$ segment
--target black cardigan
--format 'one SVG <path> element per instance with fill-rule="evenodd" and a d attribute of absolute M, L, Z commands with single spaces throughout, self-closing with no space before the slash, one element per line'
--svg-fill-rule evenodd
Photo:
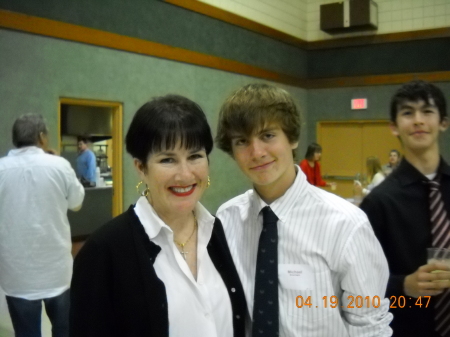
<path fill-rule="evenodd" d="M 161 248 L 150 241 L 132 206 L 127 211 L 100 228 L 89 238 L 75 259 L 71 290 L 70 337 L 98 337 L 105 336 L 112 337 L 158 337 L 169 336 L 168 306 L 165 285 L 156 275 L 153 264 Z M 245 320 L 247 309 L 243 289 L 231 257 L 220 220 L 216 218 L 211 239 L 208 244 L 207 249 L 213 263 L 224 281 L 231 301 L 234 333 L 234 337 L 245 337 Z"/>

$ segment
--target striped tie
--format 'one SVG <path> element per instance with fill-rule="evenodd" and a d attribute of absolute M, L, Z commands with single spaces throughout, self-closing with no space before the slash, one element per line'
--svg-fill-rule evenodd
<path fill-rule="evenodd" d="M 438 248 L 450 248 L 450 221 L 442 199 L 442 195 L 439 189 L 440 187 L 439 178 L 437 175 L 434 180 L 429 180 L 430 190 L 430 208 L 432 232 L 432 246 Z M 447 289 L 444 293 L 436 297 L 435 310 L 436 331 L 443 337 L 450 337 L 450 291 Z"/>

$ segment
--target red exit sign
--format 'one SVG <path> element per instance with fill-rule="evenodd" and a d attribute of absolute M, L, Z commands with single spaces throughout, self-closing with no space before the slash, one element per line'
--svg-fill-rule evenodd
<path fill-rule="evenodd" d="M 351 102 L 351 109 L 354 110 L 367 109 L 367 99 L 361 98 L 359 99 L 352 99 Z"/>

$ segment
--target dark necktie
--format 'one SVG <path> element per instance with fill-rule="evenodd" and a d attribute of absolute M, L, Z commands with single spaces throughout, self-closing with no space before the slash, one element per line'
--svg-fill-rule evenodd
<path fill-rule="evenodd" d="M 440 190 L 439 176 L 434 179 L 429 181 L 430 189 L 430 208 L 431 220 L 432 242 L 433 247 L 440 248 L 450 248 L 450 221 L 447 214 Z M 436 331 L 443 337 L 450 337 L 450 293 L 448 289 L 443 294 L 436 296 L 435 311 Z"/>
<path fill-rule="evenodd" d="M 279 317 L 278 294 L 278 270 L 277 247 L 278 238 L 277 229 L 277 223 L 278 219 L 269 206 L 262 209 L 263 217 L 263 229 L 260 236 L 258 248 L 255 278 L 254 307 L 253 305 L 253 320 L 252 337 L 274 337 L 279 335 Z"/>

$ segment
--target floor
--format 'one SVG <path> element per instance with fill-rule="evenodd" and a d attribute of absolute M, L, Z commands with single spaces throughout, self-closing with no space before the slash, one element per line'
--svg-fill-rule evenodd
<path fill-rule="evenodd" d="M 7 306 L 5 295 L 2 289 L 0 287 L 0 337 L 14 337 L 14 333 Z M 51 337 L 51 325 L 47 316 L 45 312 L 45 308 L 43 305 L 42 322 L 42 337 Z M 85 242 L 74 242 L 72 246 L 72 254 L 74 257 Z"/>

